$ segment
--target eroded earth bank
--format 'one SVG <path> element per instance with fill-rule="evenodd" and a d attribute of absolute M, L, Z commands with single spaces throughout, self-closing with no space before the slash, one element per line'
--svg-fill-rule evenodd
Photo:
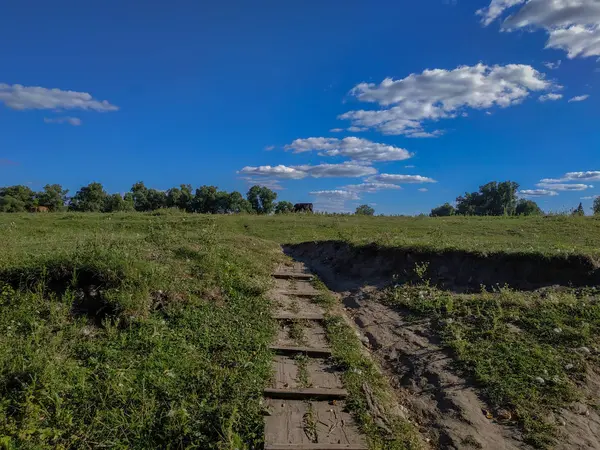
<path fill-rule="evenodd" d="M 285 247 L 285 253 L 303 263 L 340 297 L 348 314 L 359 328 L 364 344 L 384 369 L 394 387 L 399 400 L 409 411 L 427 442 L 434 448 L 455 448 L 514 449 L 521 448 L 600 449 L 600 306 L 598 301 L 600 273 L 594 261 L 576 257 L 553 258 L 521 255 L 477 255 L 460 252 L 437 254 L 414 250 L 353 246 L 346 243 L 329 241 L 304 243 Z"/>

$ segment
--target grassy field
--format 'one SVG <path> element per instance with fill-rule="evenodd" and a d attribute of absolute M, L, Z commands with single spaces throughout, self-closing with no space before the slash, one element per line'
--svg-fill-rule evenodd
<path fill-rule="evenodd" d="M 0 448 L 238 448 L 259 446 L 262 438 L 261 390 L 269 378 L 271 353 L 267 350 L 275 329 L 265 295 L 274 264 L 281 258 L 279 244 L 330 239 L 435 250 L 460 249 L 485 254 L 497 252 L 585 256 L 597 261 L 600 256 L 600 220 L 592 218 L 449 218 L 445 219 L 335 216 L 202 216 L 167 211 L 153 214 L 0 214 Z M 515 388 L 525 375 L 517 374 L 515 383 L 499 386 L 494 372 L 479 365 L 487 336 L 501 336 L 497 304 L 484 299 L 480 311 L 482 327 L 462 319 L 472 305 L 470 298 L 449 311 L 446 298 L 437 292 L 417 305 L 399 294 L 394 300 L 439 320 L 456 319 L 445 331 L 448 346 L 455 350 L 464 366 L 474 371 L 501 405 L 519 398 L 524 424 L 543 434 L 527 421 L 542 398 L 551 403 L 571 400 L 578 369 L 567 376 L 559 370 L 570 347 L 589 345 L 597 338 L 599 318 L 596 308 L 573 308 L 571 297 L 546 310 L 537 323 L 526 313 L 528 298 L 510 300 L 523 315 L 519 326 L 535 335 L 539 327 L 559 326 L 565 331 L 558 342 L 567 339 L 564 350 L 548 351 L 555 343 L 553 333 L 534 336 L 548 377 L 564 377 L 565 384 L 552 384 L 551 396 L 536 388 L 537 398 Z M 499 361 L 517 365 L 507 357 L 504 336 L 493 350 Z M 517 345 L 530 346 L 534 338 L 525 333 Z M 573 322 L 573 310 L 582 323 Z M 573 367 L 582 367 L 578 358 Z"/>

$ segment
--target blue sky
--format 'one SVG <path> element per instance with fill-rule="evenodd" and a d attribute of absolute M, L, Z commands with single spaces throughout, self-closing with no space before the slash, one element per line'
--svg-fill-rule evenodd
<path fill-rule="evenodd" d="M 0 18 L 0 185 L 28 184 L 37 190 L 47 183 L 61 183 L 73 192 L 91 181 L 101 181 L 109 192 L 125 192 L 138 180 L 161 190 L 183 183 L 218 185 L 221 189 L 246 191 L 251 183 L 274 186 L 283 200 L 316 202 L 321 209 L 352 210 L 360 203 L 374 204 L 377 213 L 421 213 L 491 180 L 512 179 L 547 211 L 574 208 L 583 197 L 586 208 L 600 191 L 600 2 L 596 0 L 422 0 L 417 2 L 337 0 L 177 1 L 31 1 L 5 2 Z"/>

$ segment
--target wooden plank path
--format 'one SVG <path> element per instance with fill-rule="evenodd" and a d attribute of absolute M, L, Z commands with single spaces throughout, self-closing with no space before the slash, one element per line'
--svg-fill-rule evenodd
<path fill-rule="evenodd" d="M 368 450 L 365 437 L 359 430 L 350 414 L 346 411 L 344 401 L 348 394 L 342 383 L 342 374 L 333 363 L 329 344 L 324 345 L 322 338 L 326 334 L 323 322 L 326 318 L 322 309 L 311 303 L 311 299 L 319 295 L 309 283 L 314 277 L 296 262 L 293 267 L 282 267 L 272 274 L 278 281 L 278 287 L 273 293 L 273 297 L 279 300 L 280 308 L 274 314 L 280 325 L 283 335 L 288 334 L 270 347 L 276 355 L 273 363 L 276 376 L 272 386 L 267 387 L 264 392 L 268 412 L 265 421 L 265 450 Z M 281 302 L 282 296 L 291 300 Z"/>

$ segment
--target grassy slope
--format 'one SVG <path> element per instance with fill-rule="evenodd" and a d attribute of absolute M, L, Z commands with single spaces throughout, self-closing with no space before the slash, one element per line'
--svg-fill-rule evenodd
<path fill-rule="evenodd" d="M 212 217 L 119 215 L 90 215 L 82 216 L 1 216 L 0 277 L 29 286 L 26 292 L 15 292 L 4 284 L 0 292 L 0 448 L 41 448 L 104 447 L 117 448 L 217 447 L 232 448 L 239 440 L 250 444 L 262 440 L 262 418 L 259 404 L 265 379 L 269 378 L 271 356 L 267 346 L 272 338 L 273 327 L 267 302 L 261 295 L 268 286 L 272 264 L 280 257 L 275 243 L 220 232 Z M 79 293 L 75 286 L 93 275 L 101 290 L 94 289 L 93 302 L 102 299 L 117 312 L 117 319 L 99 324 L 76 307 Z M 67 288 L 66 292 L 52 293 L 56 288 Z"/>
<path fill-rule="evenodd" d="M 29 288 L 16 293 L 4 285 L 0 298 L 0 447 L 36 448 L 104 445 L 116 448 L 135 448 L 192 446 L 229 448 L 239 441 L 260 442 L 262 421 L 259 404 L 262 386 L 270 375 L 270 355 L 266 348 L 273 335 L 268 303 L 261 295 L 269 284 L 269 273 L 279 256 L 277 244 L 330 239 L 395 246 L 414 246 L 435 249 L 453 248 L 479 252 L 532 252 L 547 255 L 581 254 L 598 259 L 600 246 L 600 220 L 589 218 L 451 218 L 445 219 L 300 216 L 270 217 L 236 216 L 205 216 L 165 213 L 160 215 L 114 214 L 0 215 L 0 278 Z M 459 328 L 462 341 L 448 340 L 467 368 L 483 374 L 481 380 L 503 399 L 497 403 L 511 405 L 505 391 L 494 388 L 498 376 L 486 374 L 478 363 L 485 360 L 486 348 L 479 345 L 495 335 L 482 325 L 467 338 Z M 100 293 L 91 288 L 93 302 L 103 298 L 105 310 L 116 310 L 118 319 L 100 324 L 78 308 L 79 285 L 100 284 Z M 414 310 L 442 320 L 439 307 L 418 303 Z M 592 316 L 592 332 L 586 339 L 596 339 L 598 317 Z M 534 426 L 534 434 L 545 431 Z M 562 321 L 553 319 L 547 327 Z M 564 363 L 560 358 L 551 365 Z"/>
<path fill-rule="evenodd" d="M 600 217 L 575 218 L 559 216 L 551 217 L 470 217 L 432 218 L 422 217 L 376 217 L 301 215 L 290 215 L 283 217 L 230 216 L 220 219 L 224 225 L 239 232 L 284 243 L 295 243 L 322 240 L 342 240 L 357 244 L 373 243 L 393 247 L 420 247 L 434 250 L 449 249 L 463 250 L 486 254 L 496 252 L 519 253 L 537 253 L 549 256 L 575 254 L 590 256 L 597 260 L 600 256 Z"/>

